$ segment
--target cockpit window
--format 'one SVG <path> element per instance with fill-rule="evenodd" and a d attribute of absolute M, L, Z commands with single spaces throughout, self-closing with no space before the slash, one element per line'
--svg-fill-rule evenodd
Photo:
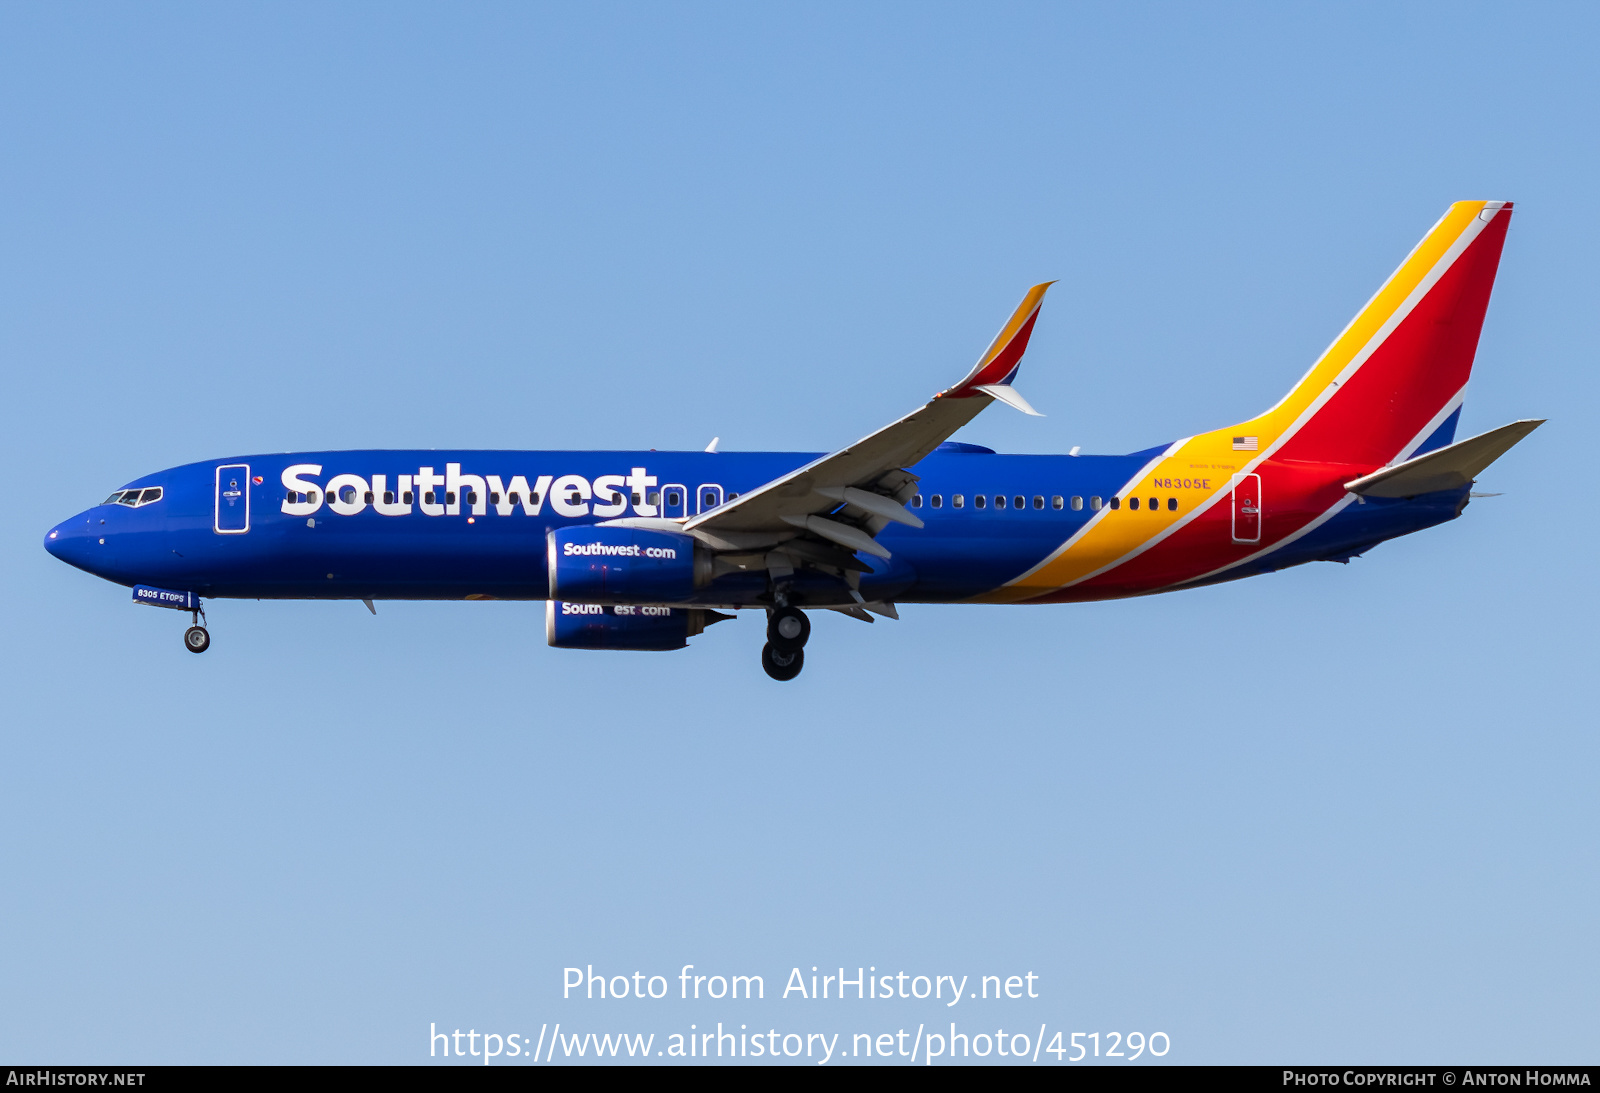
<path fill-rule="evenodd" d="M 131 507 L 140 507 L 162 500 L 163 490 L 160 486 L 152 488 L 123 490 L 115 492 L 107 498 L 103 504 L 119 504 Z"/>

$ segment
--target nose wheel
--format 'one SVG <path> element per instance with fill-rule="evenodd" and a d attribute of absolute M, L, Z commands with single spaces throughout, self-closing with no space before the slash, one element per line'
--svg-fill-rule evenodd
<path fill-rule="evenodd" d="M 184 632 L 183 639 L 184 647 L 195 654 L 202 653 L 209 649 L 210 641 L 209 631 L 200 623 L 205 614 L 203 608 L 192 611 L 192 625 Z"/>
<path fill-rule="evenodd" d="M 795 607 L 784 606 L 769 612 L 767 642 L 762 651 L 762 665 L 767 674 L 775 680 L 784 681 L 792 680 L 800 674 L 804 663 L 803 649 L 810 636 L 811 625 L 804 612 Z"/>

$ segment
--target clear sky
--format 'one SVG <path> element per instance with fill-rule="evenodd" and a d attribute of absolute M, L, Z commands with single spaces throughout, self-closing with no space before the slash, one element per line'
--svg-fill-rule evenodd
<path fill-rule="evenodd" d="M 0 630 L 0 1058 L 7 1062 L 427 1062 L 429 1026 L 497 1033 L 687 1032 L 690 1023 L 843 1035 L 934 1029 L 1167 1033 L 1170 1062 L 1593 1062 L 1600 1053 L 1595 693 L 1597 342 L 1597 11 L 1590 5 L 289 4 L 7 5 L 0 15 L 0 455 L 8 469 L 0 539 L 6 623 Z M 1030 283 L 1056 277 L 1017 385 L 1047 418 L 992 407 L 958 437 L 1009 451 L 1131 451 L 1246 418 L 1280 397 L 1453 199 L 1517 202 L 1460 435 L 1530 416 L 1552 420 L 1486 474 L 1465 517 L 1359 558 L 1176 595 L 1083 607 L 904 607 L 900 622 L 818 618 L 804 676 L 783 686 L 761 674 L 756 619 L 720 625 L 677 654 L 602 654 L 548 650 L 539 604 L 215 602 L 205 656 L 181 649 L 182 618 L 52 560 L 42 534 L 133 477 L 179 463 L 260 451 L 362 447 L 835 448 L 902 414 L 965 372 Z M 830 1002 L 779 997 L 793 967 L 936 975 L 1036 974 L 1034 1000 Z M 668 1000 L 562 1000 L 563 967 L 671 977 Z M 763 975 L 762 1002 L 679 1001 L 681 967 Z"/>

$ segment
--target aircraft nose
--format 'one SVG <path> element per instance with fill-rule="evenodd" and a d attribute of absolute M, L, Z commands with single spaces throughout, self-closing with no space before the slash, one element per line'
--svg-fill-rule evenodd
<path fill-rule="evenodd" d="M 90 539 L 85 515 L 81 514 L 55 526 L 45 536 L 44 547 L 51 555 L 65 562 L 81 567 L 88 561 Z"/>

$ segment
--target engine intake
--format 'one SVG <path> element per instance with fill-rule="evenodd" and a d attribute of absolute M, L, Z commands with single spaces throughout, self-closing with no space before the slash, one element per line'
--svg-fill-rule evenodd
<path fill-rule="evenodd" d="M 587 525 L 552 529 L 547 537 L 550 599 L 575 603 L 608 604 L 657 604 L 689 600 L 695 589 L 711 582 L 712 558 L 690 535 L 634 528 Z"/>
<path fill-rule="evenodd" d="M 701 633 L 707 625 L 733 617 L 713 610 L 674 608 L 655 605 L 626 605 L 608 606 L 551 600 L 547 602 L 546 620 L 547 642 L 552 647 L 574 649 L 646 651 L 664 651 L 684 648 L 689 638 Z"/>

